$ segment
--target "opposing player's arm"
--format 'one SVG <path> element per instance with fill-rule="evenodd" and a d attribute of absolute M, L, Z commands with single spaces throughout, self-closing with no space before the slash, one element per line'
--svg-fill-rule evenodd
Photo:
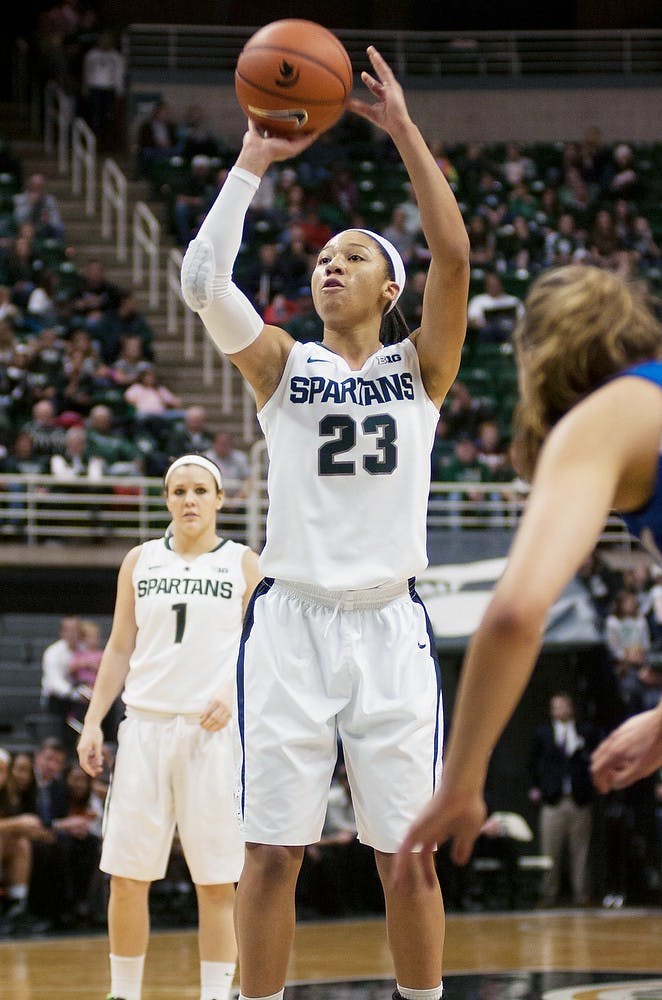
<path fill-rule="evenodd" d="M 377 78 L 363 72 L 362 79 L 376 100 L 373 105 L 353 98 L 348 107 L 388 132 L 395 144 L 410 177 L 421 216 L 423 231 L 432 256 L 424 295 L 421 328 L 414 336 L 426 390 L 435 403 L 440 406 L 459 370 L 462 347 L 466 333 L 469 274 L 469 241 L 465 225 L 454 195 L 418 128 L 410 118 L 402 89 L 387 63 L 374 48 L 370 47 L 367 51 Z"/>
<path fill-rule="evenodd" d="M 110 708 L 122 690 L 129 670 L 129 659 L 135 647 L 137 628 L 135 613 L 135 599 L 132 576 L 140 551 L 139 546 L 134 548 L 125 556 L 118 574 L 116 601 L 111 632 L 103 653 L 78 745 L 79 761 L 84 770 L 95 777 L 103 768 L 102 749 L 103 740 L 101 724 Z"/>
<path fill-rule="evenodd" d="M 527 509 L 521 522 L 506 567 L 465 657 L 440 788 L 405 840 L 403 852 L 420 843 L 428 848 L 452 836 L 454 861 L 466 862 L 484 815 L 482 791 L 491 752 L 527 684 L 537 658 L 551 606 L 595 545 L 611 507 L 619 505 L 625 483 L 629 482 L 634 454 L 648 469 L 648 487 L 642 479 L 638 496 L 632 494 L 629 503 L 643 502 L 652 487 L 652 469 L 656 464 L 662 417 L 662 395 L 657 389 L 650 395 L 641 379 L 636 387 L 619 384 L 630 380 L 619 380 L 578 405 L 555 428 L 541 454 Z"/>

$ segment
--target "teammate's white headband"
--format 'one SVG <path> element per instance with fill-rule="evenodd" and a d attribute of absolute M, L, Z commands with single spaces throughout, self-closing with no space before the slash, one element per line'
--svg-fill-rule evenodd
<path fill-rule="evenodd" d="M 385 251 L 392 264 L 394 275 L 394 280 L 398 287 L 398 293 L 386 309 L 386 313 L 390 312 L 395 306 L 404 289 L 406 280 L 406 272 L 404 263 L 400 254 L 396 248 L 390 241 L 379 234 L 369 230 L 359 228 L 356 231 L 365 233 L 377 242 Z"/>
<path fill-rule="evenodd" d="M 8 751 L 3 748 L 0 748 L 0 762 L 8 765 L 11 760 L 11 755 Z"/>
<path fill-rule="evenodd" d="M 173 462 L 165 473 L 164 484 L 166 488 L 171 474 L 177 469 L 186 465 L 196 465 L 208 471 L 214 478 L 217 484 L 219 490 L 223 490 L 221 473 L 217 465 L 212 461 L 201 455 L 195 454 L 189 454 L 180 457 Z"/>

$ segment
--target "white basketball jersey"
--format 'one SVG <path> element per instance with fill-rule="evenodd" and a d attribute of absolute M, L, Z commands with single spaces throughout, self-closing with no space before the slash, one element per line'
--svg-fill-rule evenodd
<path fill-rule="evenodd" d="M 269 458 L 266 544 L 259 561 L 264 576 L 321 586 L 331 590 L 362 589 L 417 575 L 427 566 L 426 522 L 430 477 L 430 455 L 439 413 L 424 389 L 415 345 L 408 339 L 397 345 L 384 347 L 370 357 L 359 371 L 352 371 L 344 359 L 319 344 L 294 344 L 277 390 L 257 415 L 266 438 Z"/>
<path fill-rule="evenodd" d="M 160 538 L 143 543 L 132 577 L 135 596 L 135 613 L 138 629 L 123 696 L 126 705 L 137 709 L 173 713 L 198 713 L 220 687 L 234 676 L 242 622 L 242 600 L 246 585 L 241 563 L 247 547 L 229 540 L 222 541 L 214 550 L 187 561 L 171 550 L 172 538 Z"/>

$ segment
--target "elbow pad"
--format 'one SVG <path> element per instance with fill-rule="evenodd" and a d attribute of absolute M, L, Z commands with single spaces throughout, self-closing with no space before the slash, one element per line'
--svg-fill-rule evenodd
<path fill-rule="evenodd" d="M 202 236 L 197 236 L 189 245 L 184 256 L 181 271 L 181 284 L 182 294 L 186 305 L 195 312 L 199 312 L 211 303 L 212 295 L 212 287 L 215 269 L 215 257 L 213 245 L 210 240 Z"/>

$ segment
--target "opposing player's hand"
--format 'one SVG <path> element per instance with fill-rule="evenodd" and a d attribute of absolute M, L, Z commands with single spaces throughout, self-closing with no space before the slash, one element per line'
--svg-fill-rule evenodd
<path fill-rule="evenodd" d="M 347 104 L 348 109 L 366 118 L 375 125 L 390 133 L 409 120 L 409 116 L 403 90 L 388 64 L 374 46 L 369 46 L 367 51 L 375 76 L 365 71 L 361 73 L 361 79 L 375 99 L 375 102 L 367 102 L 354 97 Z"/>
<path fill-rule="evenodd" d="M 280 162 L 294 158 L 308 148 L 318 137 L 319 133 L 308 133 L 298 136 L 286 137 L 271 135 L 266 131 L 259 128 L 253 121 L 249 119 L 247 130 L 243 136 L 241 152 L 237 161 L 237 165 L 258 175 L 262 176 L 273 162 Z"/>
<path fill-rule="evenodd" d="M 104 766 L 103 751 L 103 733 L 100 725 L 85 722 L 77 747 L 77 751 L 80 765 L 85 772 L 93 777 L 97 777 L 102 771 Z"/>
<path fill-rule="evenodd" d="M 212 698 L 202 713 L 200 719 L 200 726 L 207 731 L 217 731 L 224 728 L 230 722 L 232 715 L 231 709 L 223 699 L 217 698 Z"/>
<path fill-rule="evenodd" d="M 591 771 L 594 782 L 599 791 L 603 793 L 627 787 L 636 781 L 650 774 L 662 765 L 662 709 L 659 707 L 631 717 L 606 738 L 595 750 L 591 759 Z"/>
<path fill-rule="evenodd" d="M 479 792 L 458 795 L 446 790 L 443 783 L 410 828 L 398 852 L 393 875 L 396 883 L 406 881 L 410 852 L 419 850 L 423 853 L 432 854 L 438 846 L 452 839 L 451 858 L 455 864 L 464 865 L 470 858 L 475 840 L 479 834 L 487 815 L 485 804 Z M 432 868 L 428 865 L 426 881 L 431 885 L 434 873 Z"/>

